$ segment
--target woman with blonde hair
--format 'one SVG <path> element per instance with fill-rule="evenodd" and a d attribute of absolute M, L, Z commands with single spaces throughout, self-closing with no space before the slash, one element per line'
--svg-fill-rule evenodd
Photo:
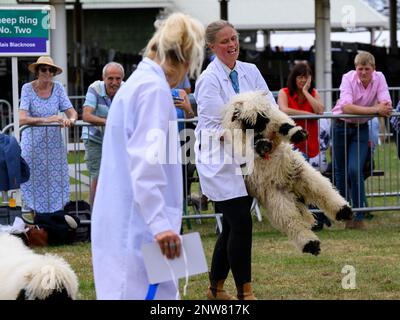
<path fill-rule="evenodd" d="M 196 83 L 195 96 L 197 103 L 199 119 L 195 132 L 196 136 L 195 150 L 197 159 L 197 170 L 199 175 L 202 192 L 215 203 L 215 210 L 223 214 L 223 224 L 222 231 L 217 240 L 213 253 L 209 278 L 210 282 L 206 297 L 211 300 L 231 300 L 236 298 L 224 290 L 224 283 L 231 270 L 236 286 L 238 299 L 249 300 L 255 299 L 252 289 L 251 280 L 252 219 L 250 211 L 253 199 L 248 195 L 239 164 L 226 159 L 224 153 L 219 151 L 230 144 L 225 145 L 222 124 L 222 110 L 232 97 L 240 92 L 259 90 L 264 91 L 269 102 L 277 108 L 274 98 L 256 65 L 239 61 L 239 40 L 237 32 L 232 24 L 224 20 L 219 20 L 209 24 L 206 29 L 206 43 L 215 55 L 214 59 L 202 73 Z"/>
<path fill-rule="evenodd" d="M 175 13 L 162 22 L 147 46 L 144 59 L 114 97 L 108 116 L 103 145 L 103 153 L 92 219 L 92 247 L 95 284 L 97 299 L 145 299 L 149 286 L 141 249 L 145 242 L 157 241 L 163 254 L 170 259 L 178 257 L 181 251 L 181 243 L 179 235 L 181 224 L 183 199 L 182 172 L 180 163 L 168 159 L 178 159 L 179 147 L 177 132 L 176 114 L 171 91 L 184 77 L 188 71 L 191 76 L 199 73 L 203 61 L 204 45 L 204 28 L 199 22 L 188 16 L 180 13 Z M 159 284 L 154 299 L 174 299 L 177 295 L 176 283 L 170 281 Z"/>

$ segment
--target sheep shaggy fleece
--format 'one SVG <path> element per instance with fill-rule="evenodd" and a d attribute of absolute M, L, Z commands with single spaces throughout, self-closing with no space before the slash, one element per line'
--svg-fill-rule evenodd
<path fill-rule="evenodd" d="M 320 251 L 320 241 L 311 228 L 315 221 L 309 209 L 310 205 L 318 206 L 331 220 L 347 220 L 352 218 L 353 213 L 348 203 L 338 192 L 327 178 L 323 176 L 306 161 L 300 152 L 293 150 L 291 143 L 296 143 L 307 139 L 307 132 L 295 124 L 293 120 L 270 103 L 264 93 L 260 91 L 248 92 L 235 96 L 226 107 L 222 124 L 227 131 L 227 137 L 231 137 L 235 156 L 238 155 L 246 160 L 242 170 L 249 195 L 256 198 L 266 210 L 267 217 L 273 226 L 287 235 L 299 250 L 303 252 L 318 255 Z"/>
<path fill-rule="evenodd" d="M 6 233 L 0 233 L 0 300 L 13 300 L 17 299 L 36 300 L 48 300 L 57 296 L 58 299 L 76 299 L 78 290 L 78 280 L 76 275 L 67 262 L 63 259 L 55 255 L 48 254 L 42 255 L 36 253 L 26 246 L 20 238 Z"/>

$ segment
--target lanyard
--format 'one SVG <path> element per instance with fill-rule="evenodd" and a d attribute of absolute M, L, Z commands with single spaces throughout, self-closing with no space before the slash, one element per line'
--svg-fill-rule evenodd
<path fill-rule="evenodd" d="M 189 276 L 188 266 L 186 253 L 183 244 L 181 245 L 183 258 L 185 265 L 185 284 L 183 290 L 183 295 L 186 297 L 188 284 Z M 171 272 L 171 277 L 176 289 L 176 300 L 178 300 L 180 296 L 179 295 L 178 281 L 177 280 L 174 272 L 172 268 L 168 259 L 164 256 L 165 261 L 169 268 L 170 274 Z M 145 300 L 154 300 L 158 287 L 159 283 L 155 284 L 150 284 L 148 290 Z"/>

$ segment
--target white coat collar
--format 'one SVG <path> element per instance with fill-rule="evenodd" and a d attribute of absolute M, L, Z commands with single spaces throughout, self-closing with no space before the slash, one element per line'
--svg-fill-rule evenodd
<path fill-rule="evenodd" d="M 226 81 L 230 81 L 229 79 L 229 75 L 232 70 L 231 70 L 225 65 L 216 57 L 215 56 L 214 62 L 215 60 L 215 65 L 219 72 L 224 74 L 227 76 L 222 79 Z M 245 77 L 245 72 L 242 67 L 242 62 L 237 60 L 234 68 L 232 69 L 237 71 L 239 79 Z"/>
<path fill-rule="evenodd" d="M 144 57 L 142 61 L 143 64 L 147 65 L 152 69 L 158 74 L 161 76 L 167 81 L 165 74 L 163 70 L 160 65 L 155 62 L 149 58 L 148 57 Z"/>

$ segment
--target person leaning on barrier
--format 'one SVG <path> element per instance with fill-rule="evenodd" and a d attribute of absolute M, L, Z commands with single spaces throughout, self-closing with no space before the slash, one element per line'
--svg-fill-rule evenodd
<path fill-rule="evenodd" d="M 280 110 L 289 115 L 305 115 L 322 114 L 324 110 L 324 106 L 319 95 L 318 91 L 314 88 L 312 80 L 312 71 L 308 64 L 303 62 L 299 62 L 295 64 L 288 77 L 287 83 L 287 87 L 280 89 L 278 96 L 278 103 Z M 299 150 L 308 161 L 312 158 L 316 157 L 320 152 L 318 129 L 318 119 L 295 119 L 296 124 L 300 126 L 308 132 L 308 139 L 295 145 L 295 148 Z M 330 225 L 329 219 L 322 212 L 316 212 L 314 215 L 316 223 L 312 230 L 316 231 L 322 229 L 324 224 Z"/>
<path fill-rule="evenodd" d="M 104 66 L 102 74 L 103 81 L 98 80 L 91 84 L 88 89 L 83 107 L 83 113 L 82 117 L 83 121 L 87 122 L 93 125 L 89 127 L 85 126 L 82 131 L 82 137 L 85 147 L 85 158 L 91 179 L 91 188 L 90 203 L 92 207 L 96 191 L 102 152 L 102 145 L 105 122 L 113 99 L 123 82 L 124 74 L 124 69 L 121 64 L 114 62 L 110 62 Z"/>
<path fill-rule="evenodd" d="M 237 295 L 239 299 L 255 299 L 252 289 L 251 282 L 252 219 L 250 211 L 252 202 L 252 198 L 248 195 L 239 164 L 228 160 L 224 158 L 224 152 L 213 154 L 214 146 L 224 148 L 224 141 L 222 125 L 222 110 L 232 97 L 240 92 L 259 90 L 265 91 L 266 97 L 277 108 L 274 98 L 260 72 L 255 65 L 238 61 L 239 51 L 239 41 L 238 34 L 233 25 L 226 21 L 220 20 L 207 25 L 206 34 L 207 44 L 216 56 L 196 82 L 195 97 L 197 102 L 198 122 L 195 132 L 196 138 L 195 149 L 197 161 L 197 168 L 202 192 L 211 200 L 215 202 L 216 211 L 223 214 L 223 227 L 216 243 L 212 259 L 210 274 L 210 283 L 207 293 L 207 298 L 213 300 L 230 300 L 235 299 L 223 289 L 224 283 L 231 269 L 237 289 Z M 212 146 L 208 145 L 210 135 Z"/>
<path fill-rule="evenodd" d="M 312 80 L 312 72 L 308 64 L 299 61 L 293 68 L 288 77 L 287 83 L 287 87 L 280 89 L 278 96 L 278 103 L 280 110 L 289 115 L 307 115 L 322 114 L 324 110 L 324 106 L 317 90 L 313 87 Z M 308 139 L 294 146 L 302 152 L 307 160 L 318 155 L 319 151 L 318 120 L 314 119 L 309 120 L 299 119 L 295 119 L 296 124 L 302 127 L 308 132 Z"/>
<path fill-rule="evenodd" d="M 31 170 L 31 176 L 29 181 L 21 185 L 22 198 L 25 206 L 39 213 L 51 213 L 62 209 L 69 200 L 69 179 L 67 159 L 60 128 L 56 127 L 34 127 L 22 131 L 21 141 L 22 157 L 26 160 Z M 29 83 L 24 84 L 21 91 L 21 97 L 19 109 L 19 125 L 32 125 L 56 123 L 63 127 L 69 127 L 74 124 L 78 116 L 69 99 L 62 84 L 53 80 L 54 76 L 63 72 L 62 68 L 53 63 L 52 57 L 40 56 L 36 62 L 29 65 L 28 70 L 36 75 L 36 79 Z M 58 112 L 64 112 L 67 118 L 61 116 Z"/>
<path fill-rule="evenodd" d="M 147 45 L 143 60 L 115 96 L 108 115 L 103 144 L 103 154 L 92 217 L 92 254 L 96 294 L 98 299 L 145 299 L 147 292 L 151 293 L 142 253 L 142 244 L 156 240 L 162 252 L 169 260 L 178 257 L 181 251 L 180 231 L 183 205 L 181 164 L 178 160 L 179 146 L 177 135 L 177 118 L 171 91 L 183 78 L 188 71 L 191 76 L 199 73 L 203 61 L 204 51 L 204 28 L 201 23 L 187 15 L 175 12 L 162 22 Z M 175 299 L 177 292 L 177 281 L 168 281 L 158 284 L 154 299 Z M 163 159 L 163 155 L 171 155 L 167 159 Z"/>
<path fill-rule="evenodd" d="M 340 193 L 343 197 L 347 198 L 346 190 L 350 190 L 352 204 L 353 208 L 360 208 L 365 206 L 365 188 L 363 172 L 364 165 L 367 158 L 368 152 L 369 131 L 368 122 L 369 118 L 338 118 L 334 121 L 333 128 L 333 154 L 335 178 L 334 182 Z M 355 69 L 343 75 L 340 87 L 340 97 L 336 105 L 332 111 L 334 115 L 343 114 L 369 115 L 390 116 L 393 109 L 390 96 L 385 76 L 380 72 L 375 71 L 375 59 L 373 55 L 368 52 L 362 51 L 356 55 L 354 62 L 355 64 Z M 353 229 L 361 229 L 365 228 L 363 212 L 357 212 L 354 220 L 346 222 L 346 228 Z M 347 177 L 344 175 L 347 171 Z"/>

